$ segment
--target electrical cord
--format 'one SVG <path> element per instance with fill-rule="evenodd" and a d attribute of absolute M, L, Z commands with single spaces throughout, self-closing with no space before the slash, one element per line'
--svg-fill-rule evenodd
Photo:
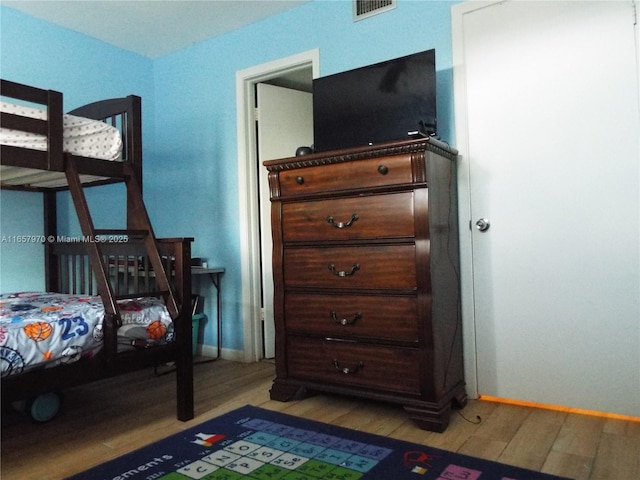
<path fill-rule="evenodd" d="M 482 423 L 482 419 L 480 415 L 476 415 L 476 420 L 472 420 L 468 418 L 464 415 L 462 413 L 460 410 L 457 410 L 458 415 L 460 415 L 463 419 L 469 423 L 476 425 L 478 425 Z"/>

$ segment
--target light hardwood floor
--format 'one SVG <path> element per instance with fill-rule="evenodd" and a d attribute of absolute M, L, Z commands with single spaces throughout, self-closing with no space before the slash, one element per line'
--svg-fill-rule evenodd
<path fill-rule="evenodd" d="M 1 477 L 6 480 L 60 479 L 91 467 L 241 406 L 248 404 L 345 427 L 453 451 L 581 480 L 640 480 L 640 423 L 481 401 L 470 401 L 462 413 L 469 421 L 454 411 L 449 428 L 442 434 L 422 431 L 414 426 L 401 407 L 333 395 L 319 395 L 300 401 L 283 403 L 269 400 L 269 390 L 274 373 L 274 364 L 267 362 L 243 364 L 223 360 L 195 365 L 196 419 L 185 423 L 175 420 L 174 374 L 156 376 L 153 371 L 143 371 L 66 391 L 64 407 L 59 416 L 49 423 L 36 424 L 17 412 L 2 412 Z"/>

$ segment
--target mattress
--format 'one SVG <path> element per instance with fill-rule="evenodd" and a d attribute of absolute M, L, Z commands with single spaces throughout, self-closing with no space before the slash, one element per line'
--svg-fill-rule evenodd
<path fill-rule="evenodd" d="M 95 356 L 103 346 L 103 323 L 105 311 L 100 297 L 34 292 L 21 292 L 0 295 L 0 373 L 2 377 L 19 374 L 37 368 L 45 368 L 78 361 L 82 358 Z M 173 322 L 162 300 L 146 297 L 119 301 L 123 325 L 118 330 L 118 351 L 149 347 L 173 341 Z"/>
<path fill-rule="evenodd" d="M 123 146 L 121 135 L 117 128 L 104 122 L 71 115 L 63 114 L 63 150 L 74 155 L 113 161 L 118 161 L 122 159 L 122 150 Z M 40 135 L 6 128 L 0 128 L 0 144 L 43 151 L 47 151 L 47 139 L 44 135 Z M 44 120 L 48 119 L 46 110 L 19 105 L 7 102 L 0 102 L 0 112 Z"/>

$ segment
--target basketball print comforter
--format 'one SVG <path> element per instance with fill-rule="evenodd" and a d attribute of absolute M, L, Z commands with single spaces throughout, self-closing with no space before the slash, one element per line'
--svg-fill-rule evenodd
<path fill-rule="evenodd" d="M 84 357 L 92 357 L 101 349 L 103 342 L 103 323 L 105 311 L 100 297 L 36 292 L 0 294 L 0 372 L 2 377 L 19 374 L 31 369 L 47 367 L 74 362 Z M 144 348 L 173 341 L 173 324 L 162 299 L 146 298 L 118 300 L 123 324 L 118 330 L 118 349 Z"/>

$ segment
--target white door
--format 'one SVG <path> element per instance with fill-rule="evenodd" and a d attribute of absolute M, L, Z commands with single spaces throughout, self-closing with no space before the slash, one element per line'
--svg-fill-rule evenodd
<path fill-rule="evenodd" d="M 275 356 L 275 332 L 273 310 L 273 300 L 272 249 L 270 202 L 267 170 L 262 166 L 262 161 L 294 156 L 298 146 L 309 146 L 313 144 L 313 130 L 312 97 L 310 93 L 260 83 L 257 84 L 258 132 L 258 145 L 260 204 L 262 300 L 263 304 L 263 324 L 264 358 L 271 358 Z"/>
<path fill-rule="evenodd" d="M 629 1 L 541 2 L 507 1 L 482 8 L 462 4 L 457 12 L 458 32 L 454 35 L 456 102 L 465 102 L 456 115 L 463 180 L 468 174 L 468 196 L 472 264 L 477 386 L 479 394 L 638 416 L 640 412 L 640 150 L 639 90 L 633 4 Z M 484 218 L 490 226 L 483 232 L 474 224 Z"/>

